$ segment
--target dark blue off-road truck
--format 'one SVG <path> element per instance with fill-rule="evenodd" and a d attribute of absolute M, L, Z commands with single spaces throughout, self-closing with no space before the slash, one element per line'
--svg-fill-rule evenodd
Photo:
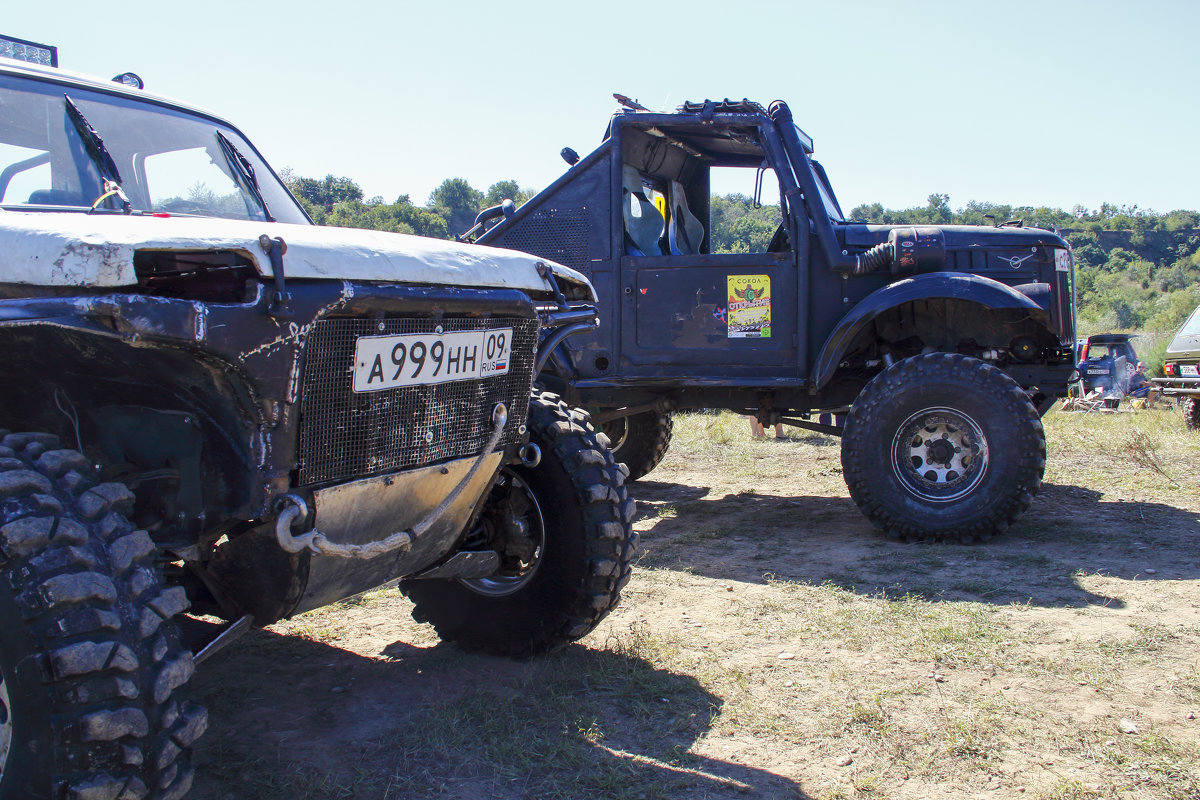
<path fill-rule="evenodd" d="M 510 203 L 483 211 L 472 234 L 482 243 L 521 250 L 567 264 L 590 277 L 599 295 L 602 326 L 557 347 L 541 380 L 572 403 L 590 408 L 636 479 L 656 466 L 670 441 L 670 411 L 688 408 L 723 408 L 841 436 L 844 474 L 853 499 L 874 524 L 896 537 L 986 538 L 1005 528 L 1030 505 L 1044 471 L 1045 441 L 1040 416 L 1063 394 L 1075 369 L 1071 253 L 1061 236 L 1013 221 L 994 226 L 871 225 L 846 220 L 823 168 L 812 157 L 813 145 L 782 101 L 764 107 L 748 101 L 687 103 L 672 113 L 656 113 L 617 95 L 624 107 L 612 118 L 601 145 L 582 159 L 565 148 L 568 172 L 517 210 Z M 754 181 L 756 200 L 765 186 L 778 189 L 781 223 L 764 252 L 713 253 L 712 195 L 732 171 Z M 820 414 L 845 425 L 822 425 Z"/>

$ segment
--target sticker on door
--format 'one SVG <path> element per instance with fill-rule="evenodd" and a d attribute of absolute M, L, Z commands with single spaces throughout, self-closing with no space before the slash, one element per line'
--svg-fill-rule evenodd
<path fill-rule="evenodd" d="M 728 293 L 728 338 L 771 338 L 771 295 L 769 275 L 728 275 L 727 279 Z"/>

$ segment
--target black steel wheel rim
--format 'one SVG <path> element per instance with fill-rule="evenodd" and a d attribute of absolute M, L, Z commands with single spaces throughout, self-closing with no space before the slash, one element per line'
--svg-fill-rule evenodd
<path fill-rule="evenodd" d="M 527 585 L 534 577 L 544 559 L 545 538 L 545 519 L 536 495 L 527 483 L 512 471 L 505 469 L 502 479 L 508 487 L 508 503 L 514 517 L 527 525 L 536 547 L 531 560 L 512 563 L 503 563 L 500 570 L 495 574 L 480 578 L 460 579 L 461 584 L 479 594 L 492 597 L 502 597 L 515 593 Z"/>
<path fill-rule="evenodd" d="M 980 424 L 962 411 L 941 407 L 923 409 L 913 414 L 898 427 L 891 449 L 893 472 L 905 490 L 921 500 L 937 503 L 948 503 L 966 496 L 978 486 L 987 473 L 990 461 L 987 441 Z"/>

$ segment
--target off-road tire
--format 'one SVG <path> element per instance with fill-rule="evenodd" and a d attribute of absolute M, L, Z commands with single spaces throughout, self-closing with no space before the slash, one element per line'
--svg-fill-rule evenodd
<path fill-rule="evenodd" d="M 948 538 L 963 541 L 985 540 L 1006 529 L 1030 505 L 1039 488 L 1045 465 L 1046 443 L 1040 416 L 1018 383 L 1001 370 L 982 361 L 958 354 L 935 353 L 904 359 L 874 377 L 861 392 L 851 408 L 842 439 L 842 468 L 852 499 L 873 524 L 891 536 L 905 539 Z M 935 438 L 962 445 L 948 454 L 949 462 L 934 461 L 946 446 Z"/>
<path fill-rule="evenodd" d="M 627 480 L 632 481 L 640 479 L 654 470 L 666 455 L 673 433 L 673 420 L 670 414 L 651 411 L 613 420 L 597 428 L 608 438 L 614 459 L 625 464 L 629 473 Z"/>
<path fill-rule="evenodd" d="M 1181 405 L 1187 430 L 1194 432 L 1200 430 L 1200 399 L 1188 396 L 1182 399 Z"/>
<path fill-rule="evenodd" d="M 637 538 L 631 526 L 635 506 L 624 486 L 624 471 L 599 439 L 583 410 L 571 409 L 556 393 L 536 392 L 531 400 L 528 421 L 531 441 L 541 449 L 541 464 L 532 468 L 521 466 L 503 468 L 532 491 L 544 520 L 544 542 L 535 572 L 515 590 L 501 596 L 477 592 L 470 581 L 438 579 L 403 581 L 399 588 L 414 604 L 413 619 L 431 624 L 443 640 L 457 642 L 462 648 L 515 657 L 528 657 L 576 641 L 591 631 L 619 602 L 621 589 L 628 581 Z"/>
<path fill-rule="evenodd" d="M 0 776 L 0 799 L 67 798 L 78 800 L 172 800 L 185 796 L 192 783 L 189 748 L 207 726 L 206 710 L 180 697 L 179 691 L 193 673 L 192 655 L 180 648 L 173 616 L 188 608 L 183 588 L 165 588 L 154 563 L 155 545 L 144 531 L 135 530 L 126 517 L 134 497 L 122 483 L 92 483 L 88 461 L 78 452 L 61 448 L 53 435 L 0 431 L 0 664 L 1 717 L 11 742 Z"/>

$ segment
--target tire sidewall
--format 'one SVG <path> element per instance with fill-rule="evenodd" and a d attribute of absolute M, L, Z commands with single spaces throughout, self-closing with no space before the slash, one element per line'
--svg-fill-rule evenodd
<path fill-rule="evenodd" d="M 515 620 L 523 630 L 533 632 L 551 622 L 539 610 L 560 608 L 569 602 L 576 588 L 586 575 L 584 518 L 566 467 L 546 441 L 530 436 L 543 450 L 542 462 L 535 468 L 517 467 L 506 470 L 524 482 L 536 500 L 542 516 L 543 534 L 537 569 L 532 577 L 509 594 L 497 596 L 478 593 L 465 583 L 455 581 L 453 585 L 471 597 L 472 613 L 512 626 Z"/>

